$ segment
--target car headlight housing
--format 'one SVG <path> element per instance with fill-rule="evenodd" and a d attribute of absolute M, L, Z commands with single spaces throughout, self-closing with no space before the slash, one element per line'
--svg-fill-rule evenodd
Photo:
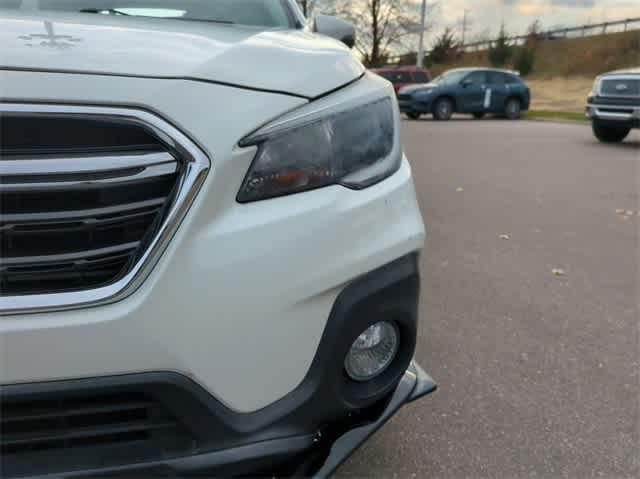
<path fill-rule="evenodd" d="M 237 200 L 244 203 L 306 191 L 330 185 L 340 185 L 353 189 L 363 189 L 385 179 L 399 169 L 402 155 L 397 137 L 394 105 L 390 96 L 386 95 L 355 105 L 350 101 L 342 108 L 334 106 L 310 112 L 303 111 L 289 119 L 263 128 L 240 142 L 240 147 L 257 146 L 257 153 L 240 189 Z"/>
<path fill-rule="evenodd" d="M 432 89 L 425 89 L 417 92 L 417 96 L 420 98 L 429 98 L 434 92 L 434 90 Z"/>
<path fill-rule="evenodd" d="M 592 88 L 591 92 L 591 96 L 597 96 L 599 93 L 602 80 L 602 78 L 601 77 L 597 77 L 594 82 Z"/>

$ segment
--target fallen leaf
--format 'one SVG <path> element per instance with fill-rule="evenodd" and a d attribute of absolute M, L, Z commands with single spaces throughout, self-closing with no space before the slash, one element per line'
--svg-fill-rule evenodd
<path fill-rule="evenodd" d="M 615 213 L 619 215 L 623 215 L 625 212 L 625 210 L 623 209 L 617 209 L 616 208 Z"/>
<path fill-rule="evenodd" d="M 565 271 L 561 268 L 553 268 L 551 273 L 557 276 L 563 276 L 565 275 Z"/>
<path fill-rule="evenodd" d="M 510 235 L 506 234 L 500 234 L 498 237 L 499 239 L 504 240 L 509 240 L 511 239 Z"/>
<path fill-rule="evenodd" d="M 464 190 L 464 188 L 460 187 L 459 186 L 456 190 L 456 192 L 463 192 Z"/>
<path fill-rule="evenodd" d="M 634 212 L 630 210 L 627 210 L 625 213 L 626 216 L 633 216 L 634 214 Z"/>

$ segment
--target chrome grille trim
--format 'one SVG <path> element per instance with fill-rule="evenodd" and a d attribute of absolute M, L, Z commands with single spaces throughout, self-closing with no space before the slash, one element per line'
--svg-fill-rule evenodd
<path fill-rule="evenodd" d="M 183 171 L 178 180 L 175 198 L 155 236 L 147 248 L 127 274 L 114 283 L 89 290 L 12 296 L 0 296 L 0 315 L 32 313 L 92 307 L 122 300 L 134 292 L 143 282 L 153 269 L 190 207 L 210 168 L 210 159 L 193 141 L 171 124 L 152 113 L 139 109 L 122 107 L 14 103 L 0 103 L 0 112 L 30 115 L 56 115 L 81 117 L 85 116 L 124 120 L 150 130 L 174 154 L 156 153 L 139 155 L 141 169 L 137 174 L 157 174 L 177 166 L 176 157 L 183 163 Z M 21 169 L 28 168 L 25 161 L 12 162 L 12 158 L 3 162 L 0 177 L 16 176 Z M 23 188 L 27 185 L 42 187 L 43 183 L 10 182 L 2 187 Z M 91 164 L 98 168 L 96 157 L 86 156 L 84 164 L 87 169 Z M 65 173 L 75 173 L 80 162 L 69 166 Z M 4 165 L 13 163 L 13 170 L 5 172 Z M 35 218 L 14 218 L 27 221 Z M 129 157 L 126 161 L 129 168 L 131 164 Z M 108 170 L 114 170 L 112 162 Z"/>
<path fill-rule="evenodd" d="M 64 261 L 87 261 L 91 258 L 135 249 L 139 246 L 139 242 L 132 242 L 114 246 L 74 253 L 70 253 L 54 255 L 39 256 L 21 257 L 9 258 L 4 260 L 2 267 L 10 267 L 15 265 L 28 266 L 36 266 L 40 264 L 51 263 L 56 263 Z"/>
<path fill-rule="evenodd" d="M 0 172 L 0 191 L 16 190 L 20 191 L 44 189 L 50 190 L 58 188 L 65 189 L 115 182 L 132 181 L 175 173 L 178 166 L 177 160 L 170 153 L 148 153 L 139 155 L 120 155 L 116 154 L 106 155 L 85 156 L 73 158 L 68 155 L 59 159 L 52 158 L 44 159 L 31 158 L 27 159 L 20 159 L 5 155 Z M 55 164 L 55 171 L 50 169 Z"/>

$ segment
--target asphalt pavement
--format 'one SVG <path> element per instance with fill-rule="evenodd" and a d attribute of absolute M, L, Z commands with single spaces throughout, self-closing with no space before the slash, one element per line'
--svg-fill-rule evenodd
<path fill-rule="evenodd" d="M 403 142 L 413 167 L 416 189 L 428 232 L 427 246 L 421 260 L 423 278 L 420 329 L 416 358 L 439 384 L 438 392 L 404 408 L 338 471 L 337 477 L 502 478 L 640 478 L 640 244 L 640 132 L 634 132 L 624 145 L 599 145 L 587 125 L 489 119 L 480 121 L 456 120 L 444 124 L 431 121 L 403 122 Z"/>

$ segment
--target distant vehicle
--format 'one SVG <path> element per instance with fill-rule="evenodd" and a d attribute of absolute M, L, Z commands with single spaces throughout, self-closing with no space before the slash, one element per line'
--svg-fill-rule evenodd
<path fill-rule="evenodd" d="M 479 119 L 489 113 L 502 114 L 513 120 L 520 118 L 521 112 L 529 109 L 530 101 L 530 89 L 514 71 L 478 68 L 452 69 L 436 78 L 429 84 L 404 87 L 399 91 L 398 98 L 400 108 L 410 119 L 417 119 L 424 114 L 432 114 L 436 120 L 446 121 L 450 119 L 454 113 L 468 113 Z"/>
<path fill-rule="evenodd" d="M 622 142 L 628 135 L 632 128 L 640 128 L 640 67 L 634 69 L 615 71 L 597 77 L 594 83 L 592 91 L 587 100 L 586 115 L 591 119 L 594 135 L 603 143 L 615 143 Z"/>
<path fill-rule="evenodd" d="M 402 88 L 410 85 L 421 84 L 425 84 L 431 81 L 431 75 L 429 71 L 425 69 L 412 66 L 398 66 L 394 67 L 385 67 L 372 69 L 373 72 L 390 81 L 393 85 L 396 93 Z"/>

